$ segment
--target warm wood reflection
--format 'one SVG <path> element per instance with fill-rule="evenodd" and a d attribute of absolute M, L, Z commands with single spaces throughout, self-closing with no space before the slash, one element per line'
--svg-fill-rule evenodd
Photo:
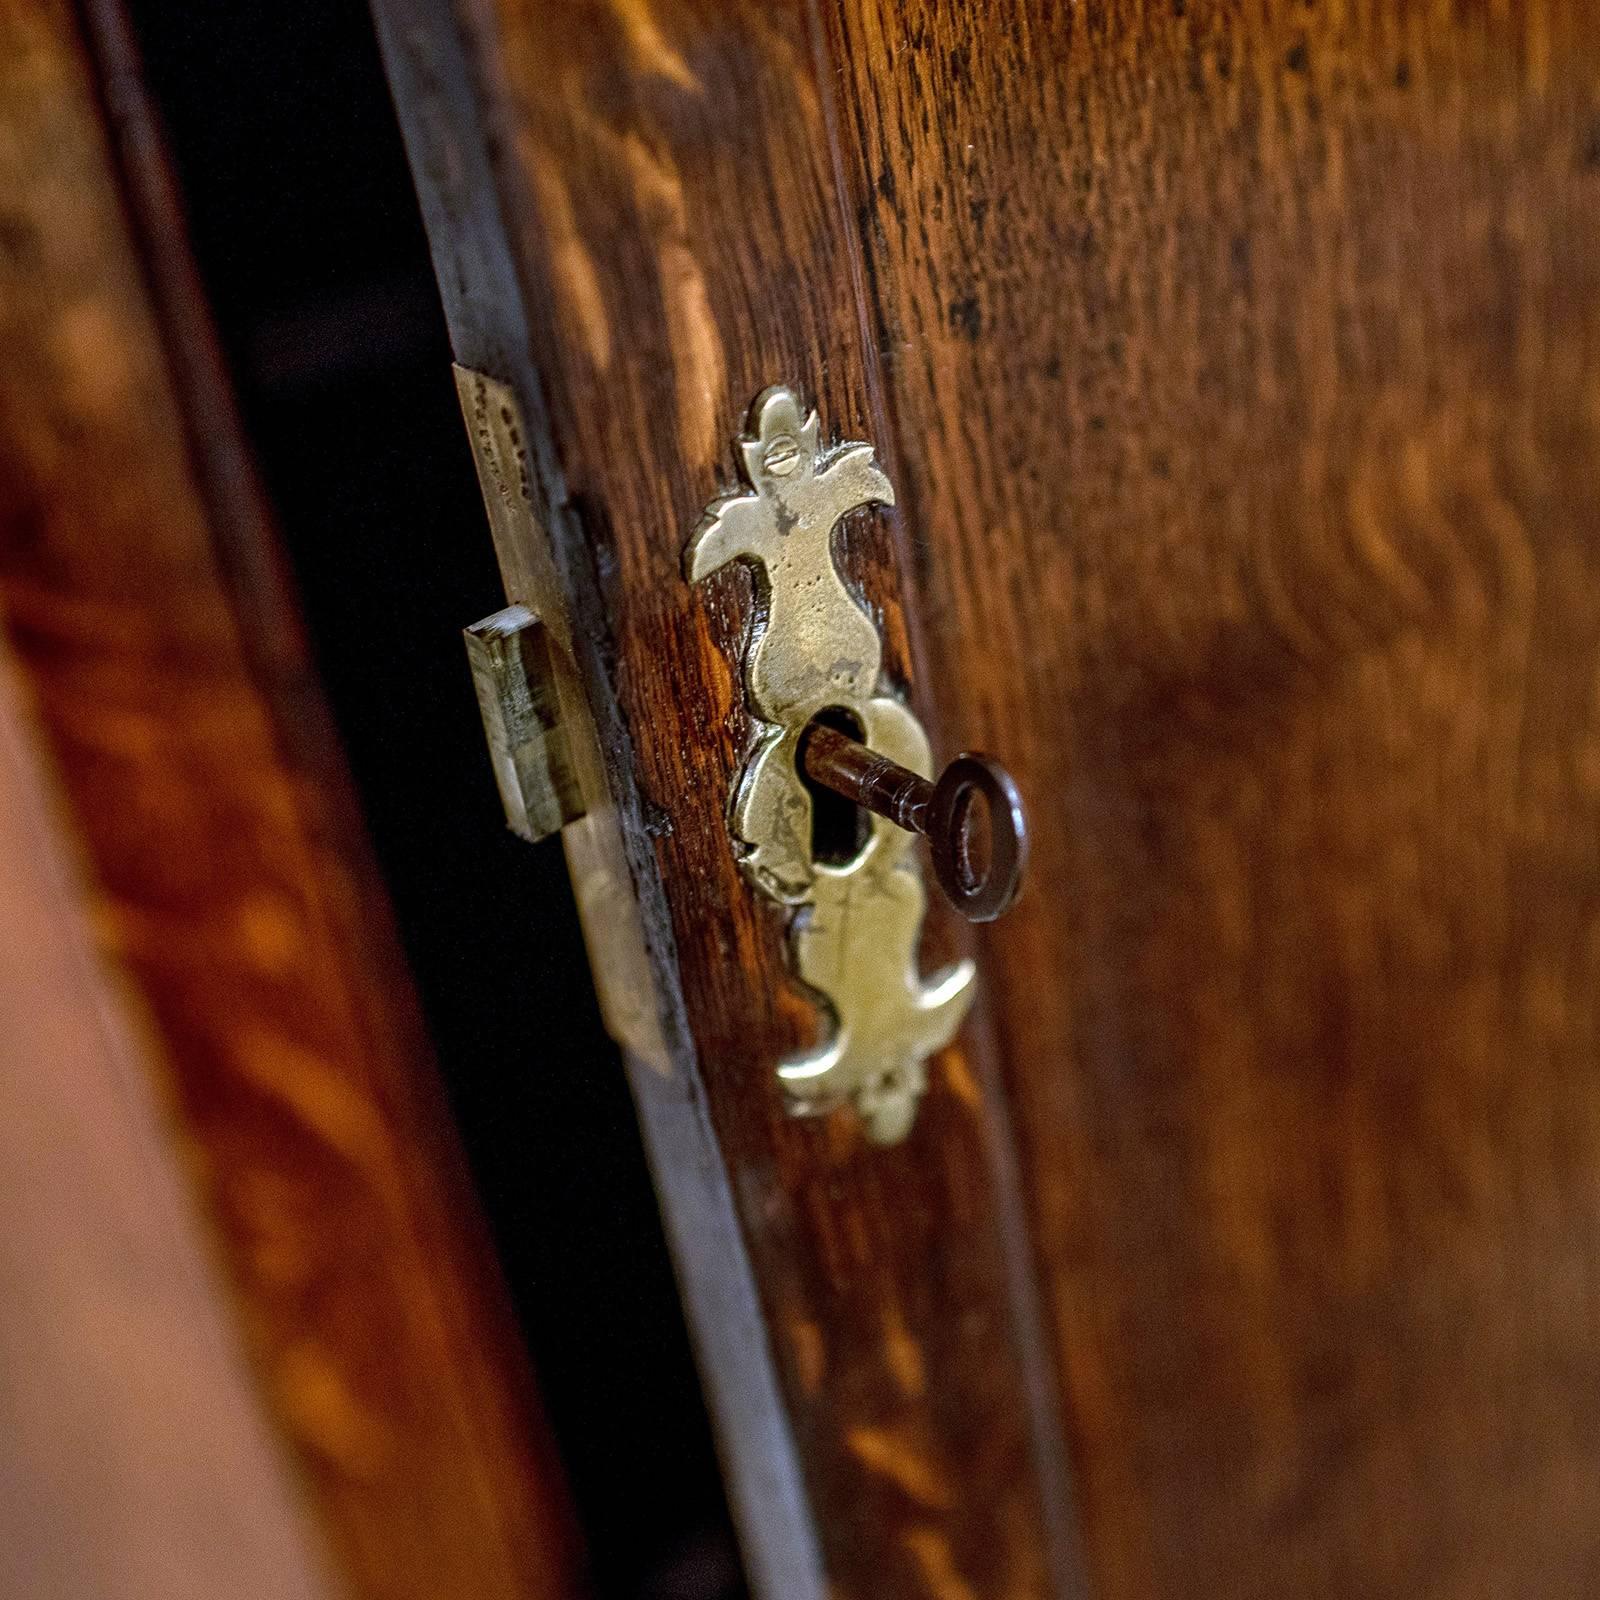
<path fill-rule="evenodd" d="M 349 812 L 340 766 L 274 570 L 275 558 L 184 261 L 182 239 L 114 11 L 88 11 L 119 116 L 121 165 L 103 124 L 92 62 L 71 11 L 54 0 L 12 0 L 0 7 L 0 193 L 6 198 L 0 279 L 0 608 L 88 863 L 87 893 L 101 950 L 150 1021 L 156 1082 L 229 1280 L 258 1383 L 305 1482 L 340 1571 L 362 1596 L 569 1596 L 574 1545 L 520 1355 L 483 1247 L 386 919 Z M 111 1283 L 85 1279 L 75 1295 L 107 1294 L 104 1316 L 118 1315 Z M 105 1097 L 76 1109 L 86 1119 L 114 1114 Z M 0 933 L 7 947 L 29 936 L 14 924 Z"/>

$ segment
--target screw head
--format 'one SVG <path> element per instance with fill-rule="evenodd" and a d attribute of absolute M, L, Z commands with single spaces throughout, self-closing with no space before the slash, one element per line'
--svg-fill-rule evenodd
<path fill-rule="evenodd" d="M 774 476 L 783 477 L 791 475 L 800 464 L 800 451 L 798 443 L 791 435 L 780 435 L 767 448 L 762 458 L 765 471 Z"/>

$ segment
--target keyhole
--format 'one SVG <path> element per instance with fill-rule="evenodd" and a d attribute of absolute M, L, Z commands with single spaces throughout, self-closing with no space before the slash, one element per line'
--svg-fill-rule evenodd
<path fill-rule="evenodd" d="M 836 867 L 847 865 L 862 853 L 869 841 L 871 821 L 870 814 L 845 797 L 814 781 L 806 771 L 803 758 L 804 736 L 797 754 L 799 774 L 812 799 L 812 855 L 815 862 Z M 822 711 L 814 720 L 858 741 L 864 740 L 864 731 L 857 718 L 840 706 Z"/>

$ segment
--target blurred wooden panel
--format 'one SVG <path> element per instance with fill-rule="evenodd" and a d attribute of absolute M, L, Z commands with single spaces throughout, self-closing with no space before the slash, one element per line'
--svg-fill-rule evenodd
<path fill-rule="evenodd" d="M 480 1230 L 317 693 L 277 577 L 272 539 L 231 414 L 121 18 L 110 5 L 77 12 L 55 0 L 0 0 L 0 606 L 90 861 L 99 945 L 147 1007 L 190 1167 L 216 1234 L 259 1379 L 342 1570 L 360 1596 L 571 1596 L 578 1584 L 563 1492 Z"/>
<path fill-rule="evenodd" d="M 87 898 L 19 699 L 8 653 L 0 646 L 0 1016 L 0 1498 L 0 1594 L 35 1600 L 331 1600 L 336 1592 L 247 1365 L 159 1093 L 164 1063 L 135 1000 L 104 971 L 93 949 Z"/>

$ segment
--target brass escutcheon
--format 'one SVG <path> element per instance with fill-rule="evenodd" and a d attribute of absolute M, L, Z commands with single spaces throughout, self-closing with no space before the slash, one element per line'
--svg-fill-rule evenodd
<path fill-rule="evenodd" d="M 874 815 L 862 849 L 846 863 L 816 861 L 812 849 L 812 798 L 798 767 L 799 741 L 819 713 L 846 714 L 873 750 L 926 778 L 933 768 L 928 740 L 915 715 L 880 684 L 882 646 L 877 627 L 847 587 L 832 557 L 832 530 L 842 517 L 869 504 L 894 505 L 894 491 L 868 442 L 820 448 L 817 414 L 805 413 L 794 389 L 779 385 L 757 397 L 737 448 L 747 489 L 710 503 L 685 551 L 688 579 L 697 583 L 735 559 L 750 562 L 763 593 L 744 658 L 746 703 L 761 732 L 734 788 L 728 825 L 743 866 L 756 888 L 788 910 L 791 968 L 816 995 L 830 1027 L 817 1049 L 780 1062 L 776 1070 L 792 1111 L 811 1115 L 853 1102 L 872 1140 L 889 1145 L 907 1137 L 926 1086 L 926 1060 L 952 1040 L 974 998 L 975 969 L 966 960 L 925 981 L 916 958 L 926 899 L 912 835 Z"/>

